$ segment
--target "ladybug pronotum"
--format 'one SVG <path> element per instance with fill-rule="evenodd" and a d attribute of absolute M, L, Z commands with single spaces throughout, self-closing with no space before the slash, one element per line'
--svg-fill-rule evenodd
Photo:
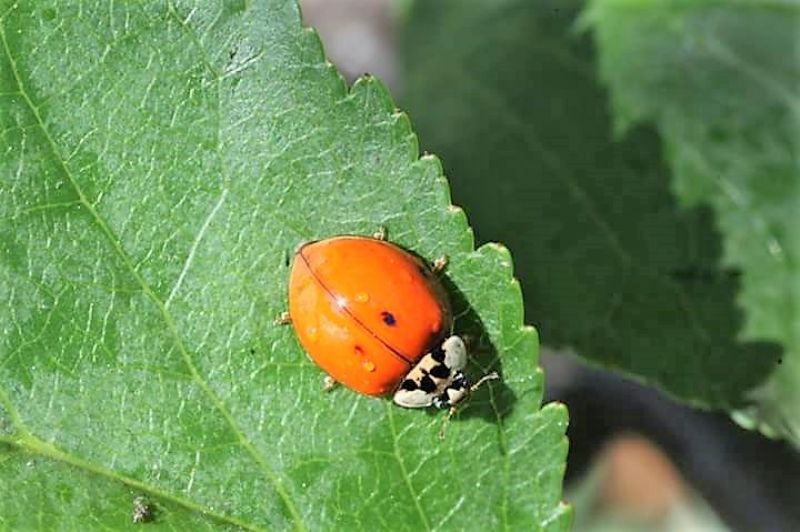
<path fill-rule="evenodd" d="M 435 272 L 415 255 L 383 239 L 354 236 L 338 236 L 301 245 L 294 256 L 289 283 L 289 317 L 301 344 L 311 359 L 335 381 L 357 392 L 372 396 L 381 396 L 392 393 L 395 404 L 408 408 L 438 407 L 451 409 L 466 398 L 477 385 L 498 375 L 490 374 L 473 386 L 463 372 L 467 362 L 467 350 L 461 338 L 453 335 L 447 337 L 452 325 L 452 315 L 447 296 Z"/>

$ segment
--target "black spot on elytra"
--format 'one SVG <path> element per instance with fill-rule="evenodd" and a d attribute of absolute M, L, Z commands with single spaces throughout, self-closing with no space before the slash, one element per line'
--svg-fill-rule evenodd
<path fill-rule="evenodd" d="M 401 387 L 402 389 L 408 391 L 413 391 L 419 388 L 417 384 L 414 380 L 410 379 L 406 379 L 402 382 Z"/>
<path fill-rule="evenodd" d="M 436 384 L 430 376 L 426 375 L 420 380 L 420 387 L 424 392 L 429 393 L 433 393 L 436 389 Z"/>
<path fill-rule="evenodd" d="M 434 366 L 430 372 L 431 376 L 441 379 L 446 379 L 450 374 L 450 368 L 443 364 L 439 364 Z"/>
<path fill-rule="evenodd" d="M 445 359 L 445 352 L 441 345 L 437 345 L 431 352 L 431 355 L 434 360 L 440 363 L 443 363 Z"/>
<path fill-rule="evenodd" d="M 393 326 L 396 324 L 396 320 L 393 314 L 387 311 L 382 311 L 381 313 L 381 317 L 384 323 L 389 326 Z"/>

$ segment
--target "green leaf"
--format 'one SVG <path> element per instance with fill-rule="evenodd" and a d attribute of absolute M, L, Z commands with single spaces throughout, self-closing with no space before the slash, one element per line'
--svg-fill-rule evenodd
<path fill-rule="evenodd" d="M 781 352 L 774 343 L 740 341 L 741 315 L 734 303 L 740 279 L 736 272 L 720 267 L 721 243 L 710 208 L 680 206 L 669 190 L 670 174 L 660 150 L 660 139 L 648 128 L 636 128 L 617 140 L 613 138 L 606 94 L 597 79 L 589 35 L 574 30 L 582 2 L 512 0 L 451 2 L 419 3 L 405 33 L 406 52 L 407 102 L 425 147 L 442 154 L 457 203 L 463 205 L 478 231 L 479 240 L 504 240 L 514 252 L 526 299 L 526 308 L 546 344 L 569 347 L 590 361 L 625 371 L 701 405 L 732 409 L 747 403 L 746 392 L 765 379 Z"/>
<path fill-rule="evenodd" d="M 775 342 L 783 348 L 782 362 L 766 384 L 752 394 L 758 403 L 739 413 L 738 420 L 788 438 L 800 446 L 800 257 L 800 54 L 796 43 L 800 30 L 800 3 L 789 1 L 764 2 L 744 1 L 728 4 L 702 0 L 642 2 L 627 0 L 595 1 L 587 15 L 600 49 L 602 73 L 611 90 L 618 130 L 623 130 L 638 122 L 654 122 L 663 137 L 674 179 L 671 187 L 686 206 L 704 203 L 712 206 L 722 235 L 724 265 L 742 272 L 741 289 L 735 300 L 746 316 L 739 338 Z"/>
<path fill-rule="evenodd" d="M 447 184 L 435 157 L 418 158 L 418 145 L 406 116 L 396 111 L 386 90 L 371 78 L 349 89 L 324 57 L 316 33 L 302 28 L 295 2 L 276 0 L 260 2 L 175 3 L 41 2 L 0 3 L 0 353 L 0 527 L 10 529 L 122 528 L 131 522 L 135 504 L 154 510 L 155 525 L 183 529 L 229 525 L 255 529 L 567 528 L 571 514 L 559 501 L 566 449 L 566 409 L 554 405 L 539 411 L 542 391 L 535 331 L 523 326 L 522 299 L 506 249 L 487 245 L 476 251 L 463 212 L 451 206 Z M 495 367 L 504 378 L 482 389 L 450 425 L 443 443 L 437 436 L 443 416 L 394 408 L 388 400 L 366 398 L 343 389 L 321 393 L 322 373 L 304 356 L 291 329 L 272 322 L 285 307 L 289 256 L 299 242 L 341 233 L 370 234 L 380 225 L 387 225 L 391 239 L 429 259 L 449 255 L 447 279 L 459 317 L 456 329 L 472 333 L 479 348 L 470 374 Z"/>

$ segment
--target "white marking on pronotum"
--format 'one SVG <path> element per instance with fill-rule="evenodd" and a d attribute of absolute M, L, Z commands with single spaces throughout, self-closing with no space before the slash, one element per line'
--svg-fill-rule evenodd
<path fill-rule="evenodd" d="M 193 260 L 199 244 L 213 219 L 221 207 L 228 193 L 228 189 L 223 189 L 221 196 L 205 220 L 192 245 L 186 260 L 177 280 L 170 293 L 165 303 L 165 307 L 169 306 L 173 298 L 179 289 Z"/>

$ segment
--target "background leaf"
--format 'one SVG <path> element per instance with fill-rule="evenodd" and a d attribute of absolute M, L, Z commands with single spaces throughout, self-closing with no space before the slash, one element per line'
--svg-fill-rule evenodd
<path fill-rule="evenodd" d="M 673 177 L 672 189 L 684 205 L 711 204 L 722 235 L 723 265 L 743 272 L 736 303 L 746 314 L 739 336 L 747 340 L 769 340 L 780 344 L 785 349 L 780 365 L 766 384 L 752 395 L 758 403 L 738 415 L 738 420 L 787 437 L 800 446 L 800 266 L 800 167 L 798 163 L 800 131 L 800 53 L 796 44 L 800 26 L 800 5 L 796 2 L 768 2 L 746 1 L 728 5 L 703 0 L 646 2 L 606 0 L 594 1 L 587 17 L 599 45 L 603 78 L 610 86 L 617 128 L 621 132 L 644 120 L 656 124 L 665 144 Z"/>
<path fill-rule="evenodd" d="M 781 349 L 775 343 L 739 340 L 742 317 L 734 302 L 740 282 L 738 272 L 721 266 L 721 243 L 712 211 L 704 206 L 681 207 L 669 189 L 670 174 L 654 130 L 642 127 L 628 130 L 623 138 L 613 139 L 608 97 L 598 82 L 590 37 L 574 30 L 583 2 L 506 0 L 419 2 L 409 18 L 405 36 L 407 89 L 406 104 L 414 116 L 424 147 L 442 154 L 457 203 L 463 205 L 478 229 L 478 240 L 503 240 L 515 251 L 528 311 L 546 344 L 572 348 L 588 360 L 626 371 L 698 404 L 731 409 L 747 403 L 746 392 L 763 381 L 776 364 Z"/>
<path fill-rule="evenodd" d="M 0 523 L 8 529 L 102 527 L 119 528 L 130 522 L 134 499 L 143 494 L 156 510 L 156 525 L 177 528 L 214 527 L 342 529 L 519 528 L 566 529 L 571 515 L 559 501 L 566 448 L 564 407 L 539 408 L 542 392 L 535 331 L 523 326 L 521 293 L 512 275 L 510 253 L 496 244 L 475 250 L 463 213 L 452 206 L 438 160 L 419 158 L 416 138 L 379 83 L 367 78 L 350 90 L 323 56 L 317 35 L 301 28 L 295 3 L 276 0 L 250 3 L 1 3 L 0 29 L 0 298 Z M 302 353 L 291 330 L 271 323 L 285 306 L 288 258 L 299 241 L 342 233 L 370 234 L 380 224 L 387 225 L 392 239 L 429 259 L 449 255 L 448 282 L 459 319 L 456 328 L 474 334 L 478 349 L 474 373 L 495 365 L 505 378 L 481 391 L 450 427 L 445 442 L 436 439 L 442 416 L 405 410 L 340 389 L 327 396 L 320 392 L 322 374 Z"/>

